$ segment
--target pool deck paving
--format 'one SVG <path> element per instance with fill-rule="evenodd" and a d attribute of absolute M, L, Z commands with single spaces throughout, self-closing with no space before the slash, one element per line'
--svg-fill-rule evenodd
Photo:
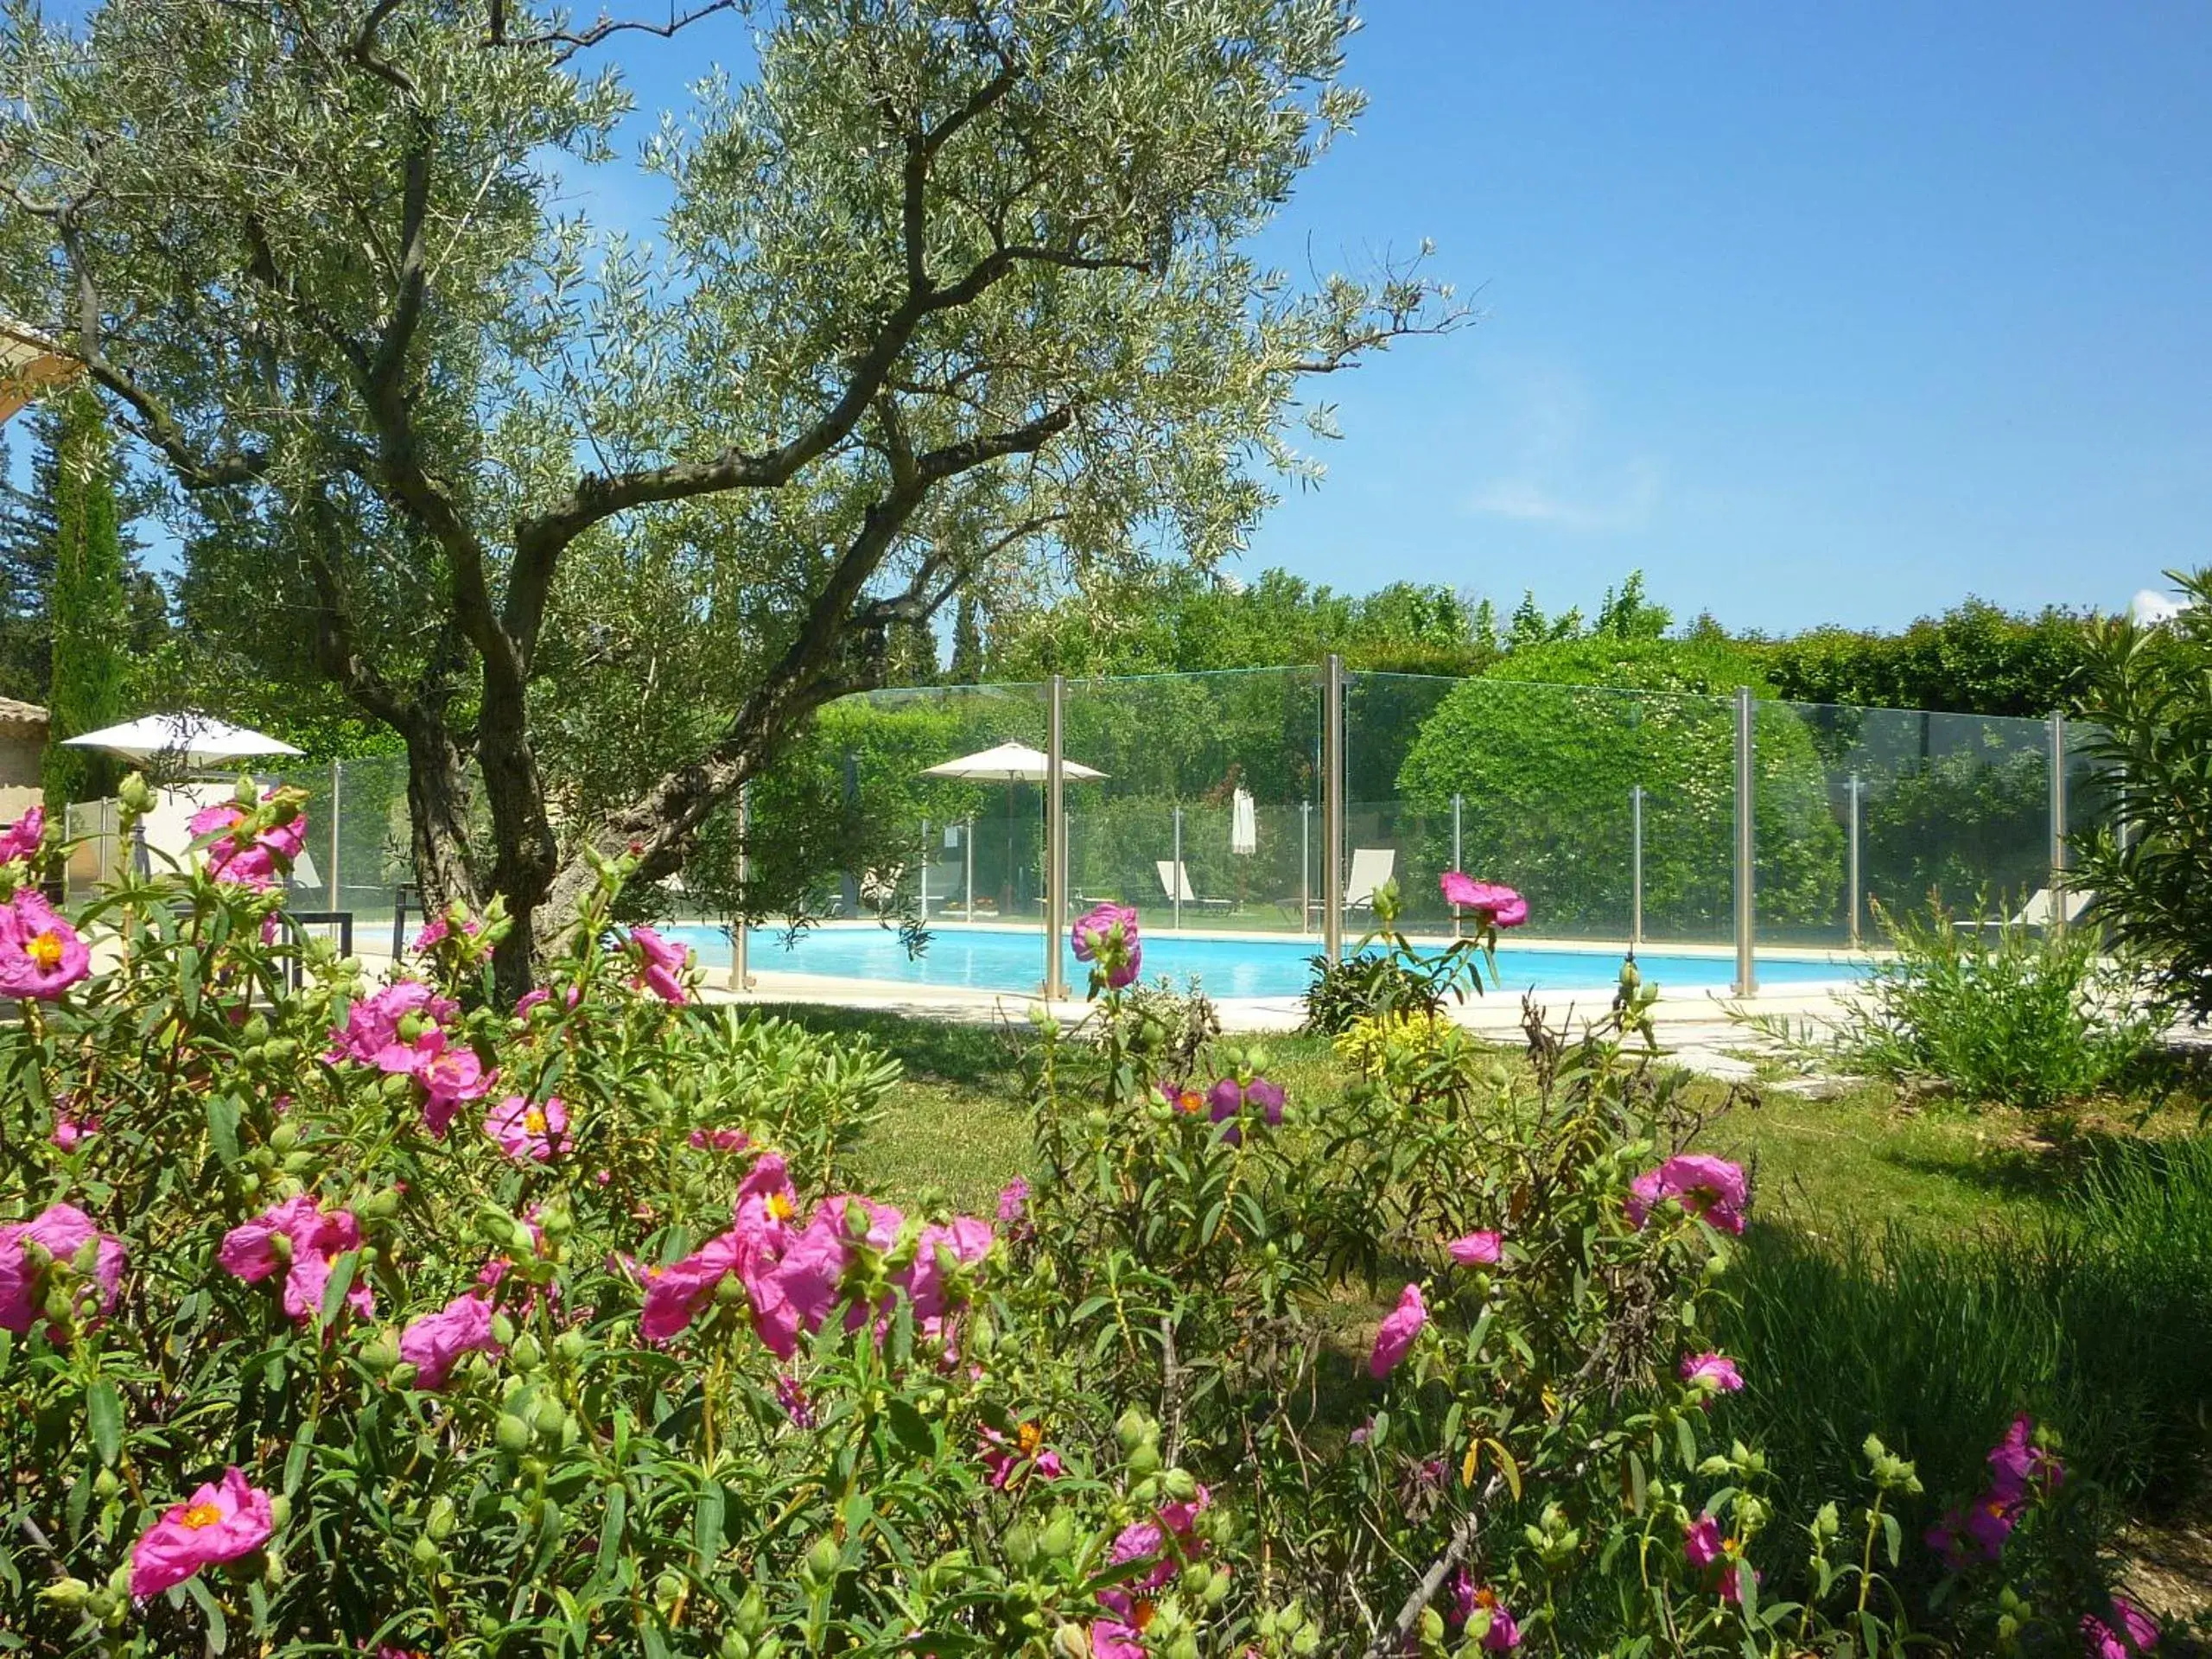
<path fill-rule="evenodd" d="M 1090 1008 L 1081 998 L 1047 1001 L 1040 995 L 952 987 L 938 987 L 785 972 L 754 971 L 745 990 L 730 988 L 724 974 L 709 973 L 701 993 L 707 1001 L 747 1005 L 812 1005 L 868 1010 L 911 1018 L 968 1024 L 1027 1024 L 1040 1007 L 1068 1029 L 1080 1023 Z M 1748 1083 L 1773 1070 L 1757 1057 L 1773 1049 L 1770 1043 L 1730 1016 L 1732 1009 L 1819 1026 L 1836 1019 L 1851 985 L 1792 982 L 1741 1001 L 1725 990 L 1702 989 L 1662 996 L 1653 1008 L 1655 1031 L 1667 1057 L 1688 1070 L 1724 1081 Z M 1219 998 L 1215 1005 L 1225 1033 L 1294 1033 L 1305 1020 L 1302 997 Z M 1450 1010 L 1457 1023 L 1493 1039 L 1518 1041 L 1522 1027 L 1522 998 L 1508 989 L 1470 999 Z M 1536 999 L 1553 1019 L 1597 1018 L 1611 1003 L 1605 991 L 1558 991 Z M 1818 1093 L 1827 1086 L 1820 1079 L 1768 1077 L 1770 1086 Z"/>

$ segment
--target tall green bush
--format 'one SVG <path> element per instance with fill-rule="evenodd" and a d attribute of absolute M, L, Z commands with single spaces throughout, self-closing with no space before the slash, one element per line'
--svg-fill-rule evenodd
<path fill-rule="evenodd" d="M 1398 791 L 1410 803 L 1447 822 L 1454 794 L 1462 798 L 1462 862 L 1475 872 L 1508 872 L 1545 928 L 1625 932 L 1631 911 L 1631 786 L 1644 788 L 1644 900 L 1647 929 L 1692 933 L 1724 928 L 1732 904 L 1733 712 L 1726 697 L 1738 684 L 1764 690 L 1753 662 L 1727 645 L 1667 640 L 1592 639 L 1521 650 L 1497 674 L 1462 683 L 1423 725 L 1398 776 Z M 1822 924 L 1839 914 L 1843 835 L 1828 809 L 1825 773 L 1809 733 L 1795 719 L 1761 719 L 1757 730 L 1758 887 L 1762 922 Z M 1431 849 L 1433 865 L 1449 858 L 1444 848 Z"/>
<path fill-rule="evenodd" d="M 41 767 L 48 810 L 59 812 L 69 801 L 106 795 L 114 785 L 113 764 L 97 754 L 62 747 L 62 740 L 111 724 L 125 715 L 130 621 L 126 557 L 120 531 L 111 442 L 98 399 L 81 388 L 63 398 L 59 410 L 54 473 L 56 537 L 48 615 L 52 633 L 52 683 L 48 693 L 49 743 Z"/>
<path fill-rule="evenodd" d="M 2212 1014 L 2212 569 L 2176 578 L 2190 604 L 2169 623 L 2145 629 L 2118 619 L 2096 631 L 2085 711 L 2095 723 L 2087 748 L 2104 770 L 2107 817 L 2078 841 L 2078 887 L 2099 895 L 2092 915 L 2152 965 L 2163 988 L 2199 1015 Z"/>

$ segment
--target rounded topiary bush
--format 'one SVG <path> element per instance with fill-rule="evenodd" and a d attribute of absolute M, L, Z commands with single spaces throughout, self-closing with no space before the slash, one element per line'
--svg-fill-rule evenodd
<path fill-rule="evenodd" d="M 1473 871 L 1509 871 L 1547 930 L 1625 935 L 1631 910 L 1632 786 L 1643 786 L 1644 915 L 1647 932 L 1694 935 L 1726 932 L 1732 907 L 1733 688 L 1765 690 L 1751 659 L 1727 645 L 1675 641 L 1586 640 L 1521 650 L 1487 676 L 1462 683 L 1423 725 L 1398 775 L 1401 795 L 1448 827 L 1452 797 L 1461 797 L 1462 865 Z M 1808 732 L 1781 706 L 1764 702 L 1757 721 L 1758 830 L 1757 887 L 1762 924 L 1801 926 L 1822 925 L 1841 915 L 1843 835 L 1829 808 L 1824 768 Z M 1430 849 L 1427 861 L 1440 868 L 1449 857 L 1448 845 Z"/>

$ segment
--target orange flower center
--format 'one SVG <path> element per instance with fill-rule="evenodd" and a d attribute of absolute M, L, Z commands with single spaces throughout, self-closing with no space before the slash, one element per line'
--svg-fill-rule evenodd
<path fill-rule="evenodd" d="M 1176 1103 L 1178 1109 L 1186 1114 L 1198 1112 L 1203 1105 L 1203 1097 L 1195 1090 L 1185 1090 L 1179 1094 Z"/>
<path fill-rule="evenodd" d="M 191 1505 L 181 1518 L 182 1526 L 194 1530 L 202 1529 L 219 1523 L 224 1518 L 220 1508 L 213 1503 L 200 1503 Z"/>
<path fill-rule="evenodd" d="M 1499 1605 L 1499 1598 L 1496 1590 L 1489 1586 L 1484 1586 L 1475 1591 L 1474 1600 L 1477 1607 L 1495 1611 Z"/>
<path fill-rule="evenodd" d="M 64 948 L 61 940 L 52 930 L 47 930 L 33 937 L 23 947 L 26 955 L 42 969 L 51 971 L 59 966 L 63 957 Z"/>
<path fill-rule="evenodd" d="M 1130 1624 L 1141 1634 L 1147 1630 L 1155 1616 L 1156 1609 L 1154 1603 L 1147 1599 L 1135 1600 Z"/>
<path fill-rule="evenodd" d="M 791 1198 L 784 1193 L 777 1192 L 770 1195 L 766 1200 L 766 1208 L 770 1215 L 779 1220 L 790 1220 L 795 1216 L 796 1209 Z"/>
<path fill-rule="evenodd" d="M 531 1134 L 543 1135 L 548 1129 L 548 1122 L 545 1113 L 534 1106 L 526 1111 L 524 1120 L 526 1128 Z"/>
<path fill-rule="evenodd" d="M 1034 1422 L 1024 1422 L 1018 1427 L 1016 1440 L 1017 1446 L 1024 1456 L 1033 1458 L 1042 1446 L 1043 1435 L 1041 1426 Z"/>

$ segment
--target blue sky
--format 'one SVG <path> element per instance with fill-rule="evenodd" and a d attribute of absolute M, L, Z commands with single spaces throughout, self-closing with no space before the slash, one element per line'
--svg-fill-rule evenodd
<path fill-rule="evenodd" d="M 1417 340 L 1326 386 L 1346 436 L 1325 448 L 1326 482 L 1286 496 L 1246 559 L 1356 589 L 1407 576 L 1514 600 L 1531 587 L 1548 607 L 1588 603 L 1631 568 L 1684 617 L 1708 607 L 1730 626 L 1789 629 L 1823 621 L 1893 627 L 1974 593 L 2010 606 L 2119 607 L 2170 566 L 2212 561 L 2212 226 L 2201 163 L 2212 150 L 2212 11 L 2187 5 L 1656 6 L 1375 0 L 1351 54 L 1351 76 L 1372 99 L 1359 130 L 1322 160 L 1268 240 L 1268 257 L 1294 271 L 1358 265 L 1375 250 L 1437 242 L 1435 266 L 1478 303 L 1481 324 L 1447 340 Z M 715 22 L 670 49 L 643 41 L 624 51 L 641 105 L 657 108 L 709 59 L 743 62 L 743 36 Z M 601 175 L 595 214 L 647 218 L 651 199 L 608 201 Z"/>

